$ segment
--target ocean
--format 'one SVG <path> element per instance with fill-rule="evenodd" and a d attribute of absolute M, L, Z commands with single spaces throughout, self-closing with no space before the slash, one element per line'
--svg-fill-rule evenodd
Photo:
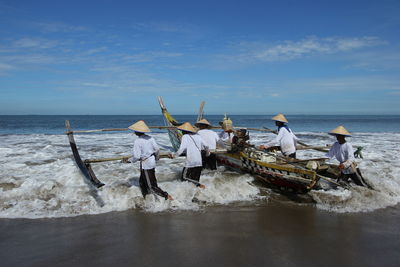
<path fill-rule="evenodd" d="M 192 184 L 177 180 L 184 165 L 184 159 L 160 159 L 156 169 L 159 186 L 174 196 L 174 202 L 148 196 L 144 201 L 138 188 L 139 164 L 125 164 L 118 162 L 112 162 L 93 164 L 93 168 L 98 178 L 107 185 L 96 191 L 87 185 L 74 163 L 65 130 L 65 120 L 70 120 L 73 130 L 82 130 L 112 128 L 125 128 L 142 118 L 149 125 L 163 125 L 162 115 L 126 115 L 116 116 L 84 115 L 80 116 L 72 115 L 45 116 L 29 115 L 25 116 L 0 116 L 0 218 L 55 218 L 108 213 L 118 211 L 138 210 L 149 213 L 191 211 L 201 212 L 206 208 L 219 206 L 230 208 L 243 205 L 258 205 L 267 201 L 280 200 L 282 196 L 255 183 L 253 177 L 247 174 L 239 174 L 220 167 L 216 172 L 204 171 L 200 180 L 206 185 L 206 190 L 200 190 Z M 334 213 L 349 213 L 370 212 L 375 210 L 397 205 L 400 200 L 400 164 L 398 160 L 398 154 L 400 150 L 400 116 L 345 115 L 288 115 L 289 126 L 304 143 L 318 146 L 331 144 L 336 140 L 326 133 L 339 125 L 343 125 L 354 135 L 347 140 L 354 146 L 362 146 L 364 159 L 357 160 L 365 178 L 377 190 L 373 191 L 355 186 L 352 190 L 343 189 L 323 191 L 314 189 L 307 195 L 308 201 L 292 200 L 295 205 L 304 205 Z M 82 159 L 88 159 L 130 155 L 135 137 L 130 131 L 85 134 L 77 134 L 75 137 Z M 231 118 L 235 126 L 259 128 L 266 127 L 276 129 L 270 115 L 232 115 Z M 154 130 L 152 134 L 163 151 L 171 151 L 172 147 L 166 132 L 162 130 Z M 264 132 L 250 131 L 250 142 L 259 145 L 273 138 L 273 134 Z M 320 151 L 298 151 L 298 158 L 323 156 Z M 197 117 L 192 115 L 177 115 L 176 120 L 194 122 Z M 210 115 L 205 117 L 215 126 L 223 117 L 219 115 Z M 194 197 L 200 201 L 193 202 Z"/>
<path fill-rule="evenodd" d="M 14 115 L 0 115 L 0 134 L 63 134 L 65 131 L 65 120 L 70 120 L 73 128 L 81 130 L 111 128 L 125 128 L 138 120 L 144 119 L 149 125 L 165 125 L 161 115 Z M 289 126 L 297 132 L 326 132 L 334 128 L 339 125 L 343 125 L 352 132 L 379 133 L 393 133 L 400 132 L 400 115 L 286 115 L 290 122 Z M 228 115 L 233 121 L 235 125 L 249 127 L 264 127 L 274 128 L 274 123 L 269 119 L 274 115 Z M 197 117 L 193 115 L 177 115 L 173 117 L 182 122 L 188 121 L 193 123 Z M 205 117 L 214 125 L 218 125 L 218 122 L 222 120 L 223 115 L 209 115 Z"/>
<path fill-rule="evenodd" d="M 362 146 L 363 160 L 357 160 L 364 176 L 374 190 L 354 186 L 348 189 L 312 190 L 307 195 L 297 196 L 283 195 L 261 186 L 250 175 L 236 173 L 219 167 L 217 171 L 202 171 L 201 182 L 207 186 L 204 190 L 178 180 L 184 164 L 184 158 L 160 159 L 156 169 L 159 186 L 175 198 L 171 202 L 151 195 L 143 199 L 138 187 L 139 165 L 114 162 L 92 164 L 95 174 L 106 185 L 98 190 L 88 185 L 75 165 L 64 126 L 65 120 L 70 120 L 73 130 L 125 128 L 142 118 L 150 125 L 163 125 L 162 116 L 0 116 L 0 257 L 2 266 L 242 266 L 398 266 L 400 239 L 398 219 L 400 215 L 400 164 L 398 160 L 400 132 L 400 116 L 288 116 L 291 128 L 302 141 L 311 145 L 326 145 L 336 141 L 327 132 L 339 125 L 344 125 L 354 136 L 347 140 L 354 146 Z M 89 159 L 130 155 L 135 137 L 130 131 L 74 135 L 82 159 Z M 275 128 L 269 116 L 232 116 L 235 126 Z M 155 130 L 152 134 L 164 152 L 172 150 L 168 136 L 164 130 Z M 250 131 L 250 142 L 259 145 L 273 138 L 274 134 Z M 297 157 L 320 157 L 322 152 L 300 150 Z M 175 116 L 180 121 L 194 121 L 196 116 Z M 205 116 L 215 125 L 223 116 Z"/>

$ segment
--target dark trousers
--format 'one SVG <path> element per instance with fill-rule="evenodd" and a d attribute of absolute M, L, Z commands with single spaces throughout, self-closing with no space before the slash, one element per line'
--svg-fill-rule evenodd
<path fill-rule="evenodd" d="M 288 155 L 287 157 L 296 159 L 296 152 L 293 153 Z"/>
<path fill-rule="evenodd" d="M 141 169 L 141 173 L 139 181 L 140 188 L 143 196 L 144 197 L 148 194 L 152 193 L 153 192 L 158 195 L 165 198 L 166 199 L 168 199 L 168 193 L 162 190 L 158 187 L 156 178 L 155 173 L 155 169 L 153 168 L 154 169 L 149 169 L 147 170 Z M 151 185 L 151 190 L 149 190 L 149 187 L 147 181 L 147 179 L 148 178 L 149 181 Z M 146 174 L 147 176 L 147 178 L 146 179 Z"/>
<path fill-rule="evenodd" d="M 210 154 L 207 158 L 206 153 L 206 151 L 201 151 L 202 159 L 203 168 L 207 169 L 216 170 L 217 168 L 217 162 L 216 155 L 214 154 Z"/>
<path fill-rule="evenodd" d="M 357 168 L 356 171 L 356 173 L 348 174 L 344 174 L 342 173 L 339 178 L 339 180 L 342 180 L 348 183 L 350 178 L 356 185 L 367 187 L 371 189 L 373 188 L 368 184 L 366 182 L 360 172 L 359 168 Z"/>
<path fill-rule="evenodd" d="M 201 165 L 200 167 L 195 167 L 187 168 L 185 167 L 182 172 L 181 180 L 184 181 L 189 181 L 195 183 L 198 187 L 200 184 L 199 182 L 200 178 L 202 169 Z"/>

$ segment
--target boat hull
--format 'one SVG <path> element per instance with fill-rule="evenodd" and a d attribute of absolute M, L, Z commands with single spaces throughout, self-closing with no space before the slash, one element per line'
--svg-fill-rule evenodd
<path fill-rule="evenodd" d="M 287 192 L 297 193 L 301 194 L 307 192 L 316 185 L 318 178 L 315 173 L 316 172 L 305 170 L 301 170 L 288 166 L 284 166 L 277 164 L 264 163 L 249 157 L 244 153 L 225 153 L 217 155 L 217 161 L 219 166 L 223 166 L 231 170 L 243 173 L 248 173 L 267 186 L 276 189 Z"/>
<path fill-rule="evenodd" d="M 250 154 L 257 150 L 253 149 L 255 151 L 246 153 L 242 151 L 217 154 L 217 159 L 218 165 L 223 166 L 229 169 L 242 173 L 248 173 L 264 183 L 264 184 L 283 191 L 298 193 L 305 193 L 316 186 L 319 179 L 315 171 L 308 170 L 288 164 L 277 164 L 264 162 L 251 156 Z M 175 151 L 178 150 L 182 134 L 177 128 L 172 128 L 168 130 L 169 137 Z M 178 123 L 169 113 L 160 96 L 159 101 L 166 126 L 176 126 Z"/>

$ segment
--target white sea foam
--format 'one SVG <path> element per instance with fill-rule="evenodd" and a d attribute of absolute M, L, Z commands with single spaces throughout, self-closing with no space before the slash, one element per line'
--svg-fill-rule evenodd
<path fill-rule="evenodd" d="M 99 179 L 107 185 L 97 190 L 87 184 L 74 163 L 66 135 L 4 135 L 0 137 L 0 218 L 22 218 L 61 217 L 88 214 L 95 214 L 132 209 L 142 209 L 148 212 L 155 212 L 173 210 L 198 210 L 208 205 L 234 205 L 238 202 L 245 201 L 251 202 L 264 197 L 257 186 L 252 183 L 253 177 L 228 171 L 221 167 L 216 172 L 204 171 L 200 181 L 206 185 L 206 189 L 200 189 L 190 183 L 178 181 L 185 159 L 160 159 L 156 170 L 159 186 L 175 198 L 172 202 L 151 195 L 143 199 L 138 184 L 139 171 L 138 164 L 126 164 L 115 162 L 92 164 L 94 171 Z M 397 204 L 400 200 L 400 165 L 397 154 L 400 149 L 398 141 L 400 137 L 400 133 L 383 134 L 366 133 L 357 135 L 349 141 L 356 146 L 363 146 L 364 160 L 360 161 L 360 167 L 366 180 L 377 190 L 373 191 L 355 186 L 349 190 L 345 189 L 324 191 L 315 190 L 310 193 L 318 208 L 335 212 L 352 212 L 369 211 Z M 75 136 L 82 159 L 120 156 L 130 154 L 135 136 L 125 133 L 115 134 L 92 134 Z M 314 145 L 332 144 L 333 138 L 323 133 L 297 133 L 304 142 Z M 160 133 L 153 135 L 163 150 L 171 148 L 167 133 Z M 264 140 L 273 138 L 268 134 L 251 133 L 252 143 L 259 144 Z M 298 151 L 298 157 L 320 157 L 319 152 L 305 151 Z"/>

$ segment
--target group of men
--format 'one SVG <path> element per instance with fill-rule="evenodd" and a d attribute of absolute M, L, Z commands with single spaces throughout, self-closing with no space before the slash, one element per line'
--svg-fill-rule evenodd
<path fill-rule="evenodd" d="M 207 168 L 213 170 L 217 169 L 216 162 L 216 155 L 209 152 L 216 149 L 218 143 L 221 147 L 225 147 L 225 142 L 232 142 L 234 139 L 232 123 L 229 119 L 225 118 L 220 124 L 224 130 L 218 134 L 210 129 L 213 126 L 205 119 L 198 121 L 195 125 L 198 129 L 197 131 L 188 121 L 176 127 L 183 133 L 179 149 L 174 153 L 169 154 L 170 159 L 185 154 L 186 158 L 185 166 L 182 172 L 181 180 L 185 180 L 193 183 L 200 188 L 205 188 L 205 186 L 199 182 L 201 173 L 203 168 Z M 140 161 L 140 176 L 139 183 L 143 197 L 151 193 L 156 194 L 166 199 L 173 200 L 172 196 L 158 187 L 155 173 L 156 161 L 158 160 L 160 149 L 154 139 L 146 133 L 152 132 L 143 120 L 141 120 L 128 127 L 139 137 L 134 141 L 133 154 L 129 161 L 134 162 Z M 341 175 L 339 179 L 347 181 L 351 179 L 358 185 L 367 186 L 355 164 L 354 152 L 352 146 L 346 142 L 345 137 L 352 136 L 343 126 L 339 126 L 328 133 L 335 136 L 337 140 L 326 155 L 327 158 L 335 158 L 340 162 L 339 167 L 341 171 Z M 296 147 L 298 139 L 291 129 L 287 125 L 288 121 L 282 113 L 272 117 L 278 129 L 276 138 L 264 145 L 258 147 L 262 150 L 279 147 L 283 155 L 290 158 L 296 158 Z"/>
<path fill-rule="evenodd" d="M 183 133 L 181 140 L 180 146 L 177 152 L 169 154 L 170 159 L 185 154 L 186 156 L 185 168 L 183 169 L 181 179 L 191 182 L 202 189 L 206 187 L 199 182 L 202 169 L 207 168 L 215 171 L 217 167 L 215 154 L 209 152 L 215 150 L 218 143 L 224 148 L 224 138 L 222 138 L 215 132 L 209 129 L 211 125 L 206 119 L 202 119 L 194 125 L 200 130 L 196 130 L 188 121 L 176 127 Z M 144 121 L 140 120 L 127 128 L 132 129 L 137 137 L 134 143 L 132 157 L 127 161 L 132 162 L 140 161 L 140 173 L 139 183 L 143 197 L 151 193 L 156 194 L 166 199 L 173 200 L 172 196 L 158 187 L 155 172 L 156 161 L 160 151 L 159 147 L 153 138 L 146 133 L 152 132 Z M 227 132 L 231 132 L 228 128 Z"/>

